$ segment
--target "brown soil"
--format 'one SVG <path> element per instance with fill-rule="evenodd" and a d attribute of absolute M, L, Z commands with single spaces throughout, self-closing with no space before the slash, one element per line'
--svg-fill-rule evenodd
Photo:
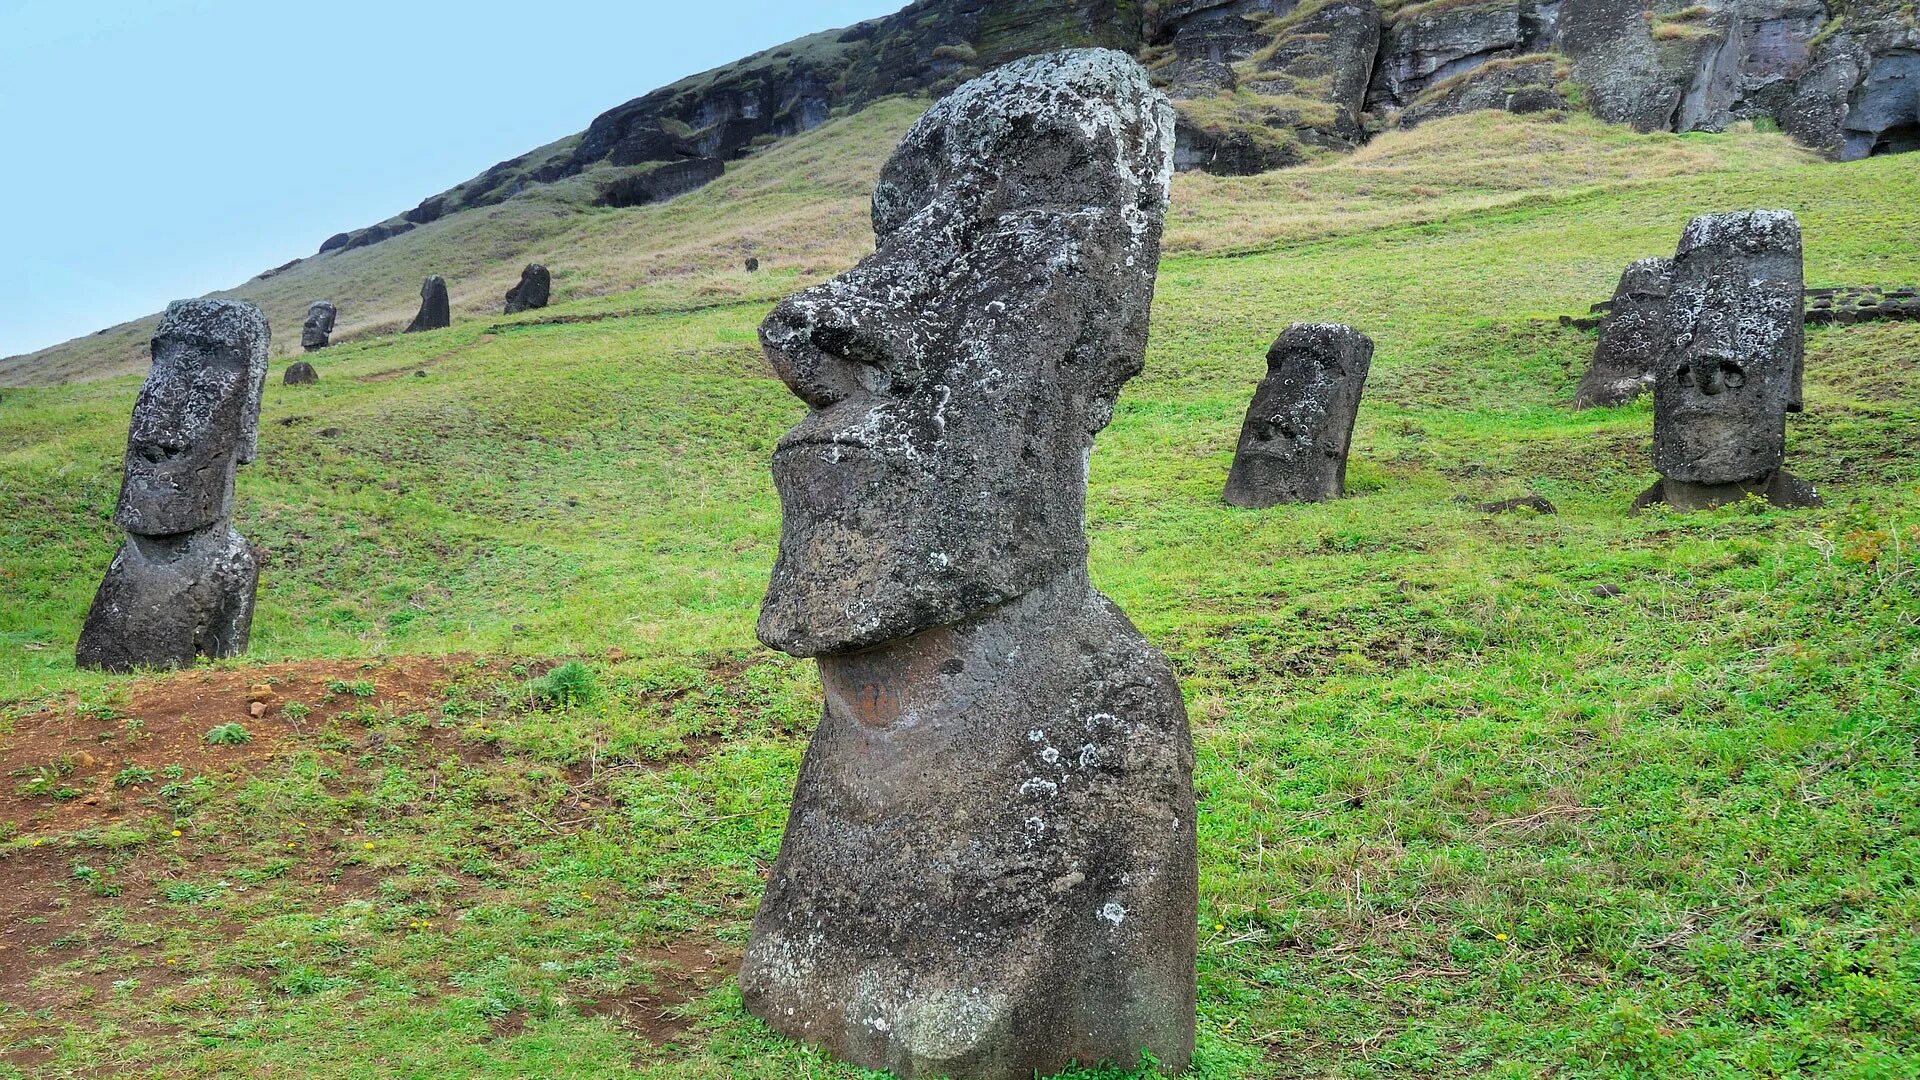
<path fill-rule="evenodd" d="M 606 1016 L 616 1019 L 623 1027 L 656 1046 L 684 1042 L 691 1025 L 672 1012 L 679 1006 L 696 999 L 722 983 L 740 962 L 738 953 L 716 943 L 694 940 L 683 940 L 645 950 L 636 959 L 650 977 L 647 986 L 629 988 L 581 1008 L 583 1015 Z"/>
<path fill-rule="evenodd" d="M 20 834 L 70 831 L 112 822 L 134 808 L 151 784 L 116 788 L 114 779 L 130 764 L 152 769 L 159 784 L 163 767 L 178 764 L 189 774 L 224 775 L 243 771 L 282 754 L 304 734 L 342 712 L 373 707 L 401 713 L 422 709 L 438 701 L 438 688 L 450 680 L 457 658 L 403 658 L 371 661 L 309 661 L 216 671 L 189 670 L 133 684 L 128 704 L 115 706 L 112 717 L 103 720 L 77 712 L 78 703 L 23 718 L 0 741 L 0 770 L 8 780 L 0 796 L 0 830 L 9 824 Z M 68 797 L 23 794 L 20 789 L 33 769 L 51 767 L 63 773 L 53 786 Z M 253 738 L 240 745 L 209 745 L 205 739 L 210 728 L 238 722 Z M 373 683 L 371 698 L 329 691 L 328 683 Z M 311 712 L 296 721 L 285 714 L 288 703 L 304 704 Z M 253 697 L 264 698 L 263 716 L 252 716 Z M 128 729 L 130 719 L 143 725 L 136 734 Z"/>

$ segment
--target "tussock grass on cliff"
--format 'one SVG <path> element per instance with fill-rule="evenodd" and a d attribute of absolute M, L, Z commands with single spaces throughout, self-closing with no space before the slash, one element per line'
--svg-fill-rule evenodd
<path fill-rule="evenodd" d="M 1384 138 L 1352 159 L 1254 179 L 1181 178 L 1148 362 L 1095 450 L 1089 511 L 1095 579 L 1177 664 L 1199 744 L 1202 880 L 1200 1077 L 1458 1077 L 1901 1076 L 1920 1070 L 1920 591 L 1920 325 L 1901 323 L 1811 332 L 1807 415 L 1793 420 L 1788 461 L 1834 503 L 1828 512 L 1625 513 L 1650 480 L 1650 406 L 1578 416 L 1565 408 L 1594 340 L 1553 320 L 1608 295 L 1625 261 L 1670 250 L 1688 215 L 1775 205 L 1803 215 L 1813 284 L 1890 283 L 1920 279 L 1920 176 L 1900 158 L 1818 166 L 1772 136 L 1633 137 L 1592 124 L 1467 117 Z M 766 655 L 750 637 L 778 526 L 766 455 L 801 410 L 758 358 L 753 329 L 789 277 L 577 301 L 551 314 L 714 300 L 705 310 L 364 341 L 321 354 L 317 388 L 269 387 L 260 461 L 240 478 L 240 527 L 268 549 L 254 660 L 476 652 L 435 705 L 397 716 L 370 709 L 304 735 L 308 750 L 259 775 L 183 777 L 167 796 L 134 790 L 122 825 L 66 832 L 31 816 L 0 836 L 0 865 L 39 867 L 85 917 L 71 934 L 0 963 L 33 965 L 34 1009 L 0 1003 L 0 1053 L 43 1069 L 272 1075 L 860 1076 L 767 1034 L 724 979 L 665 1011 L 670 1030 L 590 1004 L 672 987 L 673 955 L 740 947 L 819 694 L 808 665 Z M 72 672 L 73 635 L 117 538 L 109 519 L 135 376 L 0 397 L 0 699 L 96 715 L 127 699 L 129 682 Z M 1343 501 L 1249 513 L 1218 503 L 1242 413 L 1275 332 L 1294 319 L 1350 320 L 1380 343 Z M 583 660 L 601 694 L 571 710 L 536 701 L 532 680 L 563 657 Z M 340 891 L 280 866 L 287 843 L 328 845 Z M 1451 501 L 1545 494 L 1561 514 L 1483 517 Z M 724 211 L 688 200 L 659 215 L 693 247 Z M 117 734 L 98 751 L 162 775 L 169 763 Z M 850 257 L 869 239 L 855 229 L 819 242 Z M 779 208 L 786 181 L 769 173 L 759 197 Z"/>

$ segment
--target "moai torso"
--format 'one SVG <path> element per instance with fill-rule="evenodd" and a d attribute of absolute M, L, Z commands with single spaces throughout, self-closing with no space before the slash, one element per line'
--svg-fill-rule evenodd
<path fill-rule="evenodd" d="M 195 300 L 173 304 L 157 329 L 152 343 L 153 365 L 133 410 L 116 521 L 128 535 L 106 576 L 84 624 L 76 653 L 79 666 L 123 670 L 143 666 L 183 667 L 199 656 L 232 656 L 246 649 L 258 572 L 253 552 L 231 526 L 236 467 L 255 458 L 259 410 L 266 376 L 269 332 L 265 318 L 251 304 L 222 300 Z"/>
<path fill-rule="evenodd" d="M 1352 328 L 1334 324 L 1295 324 L 1277 339 L 1267 355 L 1268 373 L 1258 387 L 1246 416 L 1224 497 L 1232 505 L 1251 508 L 1335 499 L 1342 495 L 1352 435 L 1374 348 L 1372 341 Z"/>
<path fill-rule="evenodd" d="M 450 303 L 446 282 L 436 274 L 424 280 L 421 290 L 421 305 L 415 319 L 406 329 L 408 333 L 428 331 L 450 327 Z"/>
<path fill-rule="evenodd" d="M 962 87 L 929 110 L 890 161 L 873 198 L 878 251 L 849 273 L 782 303 L 761 329 L 770 362 L 811 410 L 775 451 L 773 474 L 783 502 L 782 543 L 758 630 L 769 646 L 819 660 L 827 708 L 801 768 L 785 838 L 744 959 L 740 980 L 748 1009 L 776 1029 L 851 1062 L 911 1077 L 1025 1078 L 1079 1062 L 1138 1062 L 1144 1049 L 1172 1070 L 1185 1067 L 1193 1044 L 1196 885 L 1191 740 L 1171 667 L 1088 582 L 1083 524 L 1087 456 L 1121 386 L 1141 369 L 1170 165 L 1173 113 L 1135 62 L 1116 52 L 1080 51 L 1022 60 Z"/>

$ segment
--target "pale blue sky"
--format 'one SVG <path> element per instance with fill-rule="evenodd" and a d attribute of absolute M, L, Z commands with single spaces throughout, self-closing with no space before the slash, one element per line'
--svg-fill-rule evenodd
<path fill-rule="evenodd" d="M 159 309 L 168 301 L 239 284 L 258 271 L 313 252 L 331 233 L 380 221 L 501 161 L 585 127 L 596 114 L 664 84 L 805 34 L 896 11 L 907 0 L 752 0 L 540 2 L 364 0 L 0 0 L 0 273 L 0 356 L 27 352 Z"/>

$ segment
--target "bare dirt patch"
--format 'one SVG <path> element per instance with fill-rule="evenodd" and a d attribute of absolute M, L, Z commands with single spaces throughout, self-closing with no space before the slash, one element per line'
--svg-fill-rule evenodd
<path fill-rule="evenodd" d="M 616 1019 L 624 1028 L 656 1046 L 684 1043 L 692 1025 L 674 1011 L 720 985 L 737 967 L 740 958 L 738 952 L 714 942 L 695 939 L 678 941 L 650 948 L 636 956 L 636 963 L 650 978 L 644 987 L 631 987 L 580 1009 L 587 1016 L 606 1016 Z"/>

